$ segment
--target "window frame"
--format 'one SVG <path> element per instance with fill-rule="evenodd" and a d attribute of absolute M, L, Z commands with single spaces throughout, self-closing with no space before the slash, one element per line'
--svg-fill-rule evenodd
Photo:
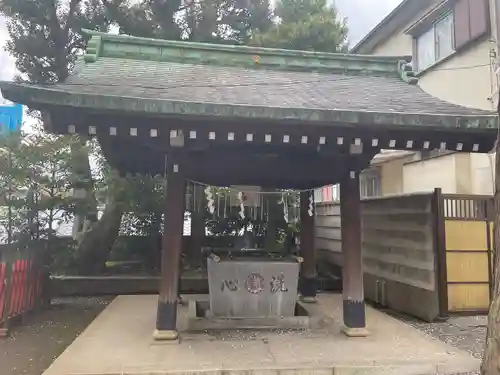
<path fill-rule="evenodd" d="M 441 17 L 433 24 L 435 44 L 435 53 L 436 63 L 446 58 L 451 55 L 455 52 L 455 34 L 454 29 L 455 23 L 454 12 L 452 9 L 451 11 L 444 13 L 442 17 Z M 437 25 L 444 21 L 448 19 L 450 17 L 451 24 L 449 25 L 450 41 L 450 52 L 443 56 L 439 56 L 440 47 L 437 32 Z"/>
<path fill-rule="evenodd" d="M 417 73 L 423 72 L 451 56 L 456 52 L 455 43 L 455 31 L 454 33 L 455 23 L 454 10 L 452 9 L 444 13 L 432 23 L 432 25 L 424 31 L 413 37 L 413 44 L 414 48 L 413 55 L 413 59 L 416 64 L 415 69 Z M 451 52 L 445 55 L 438 58 L 439 54 L 439 44 L 438 42 L 436 25 L 446 20 L 449 16 L 451 18 L 450 37 L 451 48 Z M 433 41 L 433 62 L 430 64 L 422 68 L 419 65 L 419 52 L 418 43 L 419 39 L 431 31 L 432 31 Z"/>
<path fill-rule="evenodd" d="M 371 198 L 378 197 L 382 196 L 382 177 L 381 172 L 379 168 L 371 168 L 364 171 L 360 174 L 360 198 Z"/>

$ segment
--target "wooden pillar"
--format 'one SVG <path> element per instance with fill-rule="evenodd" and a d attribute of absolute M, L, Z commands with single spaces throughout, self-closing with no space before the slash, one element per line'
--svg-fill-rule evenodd
<path fill-rule="evenodd" d="M 180 282 L 180 273 L 183 229 L 185 206 L 185 195 L 186 181 L 181 169 L 183 165 L 175 164 L 171 164 L 167 178 L 164 227 L 162 245 L 160 291 L 158 303 L 156 330 L 154 334 L 155 340 L 178 340 L 178 334 L 176 325 L 177 321 L 177 310 Z"/>
<path fill-rule="evenodd" d="M 303 259 L 300 282 L 300 292 L 302 301 L 308 303 L 312 303 L 316 302 L 317 283 L 316 256 L 315 239 L 314 206 L 310 207 L 310 205 L 313 200 L 313 191 L 300 192 L 300 254 Z"/>
<path fill-rule="evenodd" d="M 342 271 L 343 293 L 343 310 L 344 332 L 347 336 L 354 337 L 363 337 L 369 334 L 366 328 L 365 308 L 363 284 L 362 245 L 361 220 L 361 210 L 359 176 L 359 172 L 352 171 L 340 182 L 341 229 L 343 266 Z"/>

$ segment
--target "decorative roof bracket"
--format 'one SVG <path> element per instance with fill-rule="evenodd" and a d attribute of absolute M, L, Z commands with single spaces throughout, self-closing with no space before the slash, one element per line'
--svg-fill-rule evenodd
<path fill-rule="evenodd" d="M 398 71 L 400 75 L 401 79 L 409 84 L 414 85 L 418 84 L 418 78 L 416 77 L 416 73 L 413 69 L 411 62 L 403 61 L 405 60 L 400 60 L 398 63 Z"/>
<path fill-rule="evenodd" d="M 92 36 L 88 43 L 84 56 L 84 61 L 87 63 L 95 62 L 98 58 L 101 52 L 102 42 L 102 37 L 99 35 L 92 35 Z"/>

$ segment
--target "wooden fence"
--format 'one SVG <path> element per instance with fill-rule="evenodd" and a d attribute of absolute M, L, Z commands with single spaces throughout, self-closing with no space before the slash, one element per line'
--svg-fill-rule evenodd
<path fill-rule="evenodd" d="M 441 234 L 439 251 L 442 256 L 442 262 L 445 266 L 442 270 L 442 297 L 446 302 L 447 312 L 472 314 L 477 313 L 485 313 L 489 310 L 492 288 L 493 264 L 493 222 L 494 210 L 492 197 L 488 196 L 443 195 L 442 220 L 444 224 Z"/>
<path fill-rule="evenodd" d="M 8 335 L 11 325 L 16 322 L 23 319 L 26 315 L 45 306 L 49 302 L 48 291 L 48 274 L 45 269 L 44 263 L 45 248 L 41 246 L 39 242 L 32 242 L 23 246 L 18 244 L 4 245 L 0 245 L 0 337 L 4 337 Z"/>
<path fill-rule="evenodd" d="M 444 195 L 437 189 L 432 193 L 393 196 L 363 200 L 362 209 L 363 260 L 365 297 L 381 305 L 430 321 L 456 313 L 471 314 L 486 313 L 489 307 L 491 288 L 492 262 L 492 250 L 491 197 L 479 196 Z M 321 258 L 337 266 L 342 266 L 342 251 L 340 230 L 341 222 L 339 205 L 335 203 L 320 203 L 317 208 L 316 231 L 316 244 Z"/>

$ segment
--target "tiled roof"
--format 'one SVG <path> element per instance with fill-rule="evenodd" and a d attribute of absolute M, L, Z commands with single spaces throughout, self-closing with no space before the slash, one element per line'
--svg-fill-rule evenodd
<path fill-rule="evenodd" d="M 415 85 L 410 85 L 395 75 L 359 75 L 300 72 L 229 67 L 108 58 L 101 58 L 90 64 L 81 64 L 76 70 L 76 74 L 68 78 L 65 82 L 52 88 L 75 93 L 86 93 L 94 95 L 119 96 L 170 101 L 180 101 L 213 104 L 296 108 L 329 110 L 372 111 L 394 113 L 464 115 L 485 115 L 489 112 L 454 105 L 431 96 Z"/>
<path fill-rule="evenodd" d="M 418 127 L 423 126 L 448 129 L 454 131 L 486 129 L 493 133 L 498 121 L 495 113 L 457 106 L 429 95 L 420 88 L 410 66 L 404 58 L 341 54 L 169 41 L 87 31 L 91 38 L 85 53 L 74 74 L 63 83 L 46 86 L 0 82 L 1 91 L 8 99 L 40 109 L 51 107 L 76 107 L 98 111 L 114 111 L 144 113 L 152 115 L 202 116 L 283 121 L 294 120 L 304 124 L 347 124 Z"/>

